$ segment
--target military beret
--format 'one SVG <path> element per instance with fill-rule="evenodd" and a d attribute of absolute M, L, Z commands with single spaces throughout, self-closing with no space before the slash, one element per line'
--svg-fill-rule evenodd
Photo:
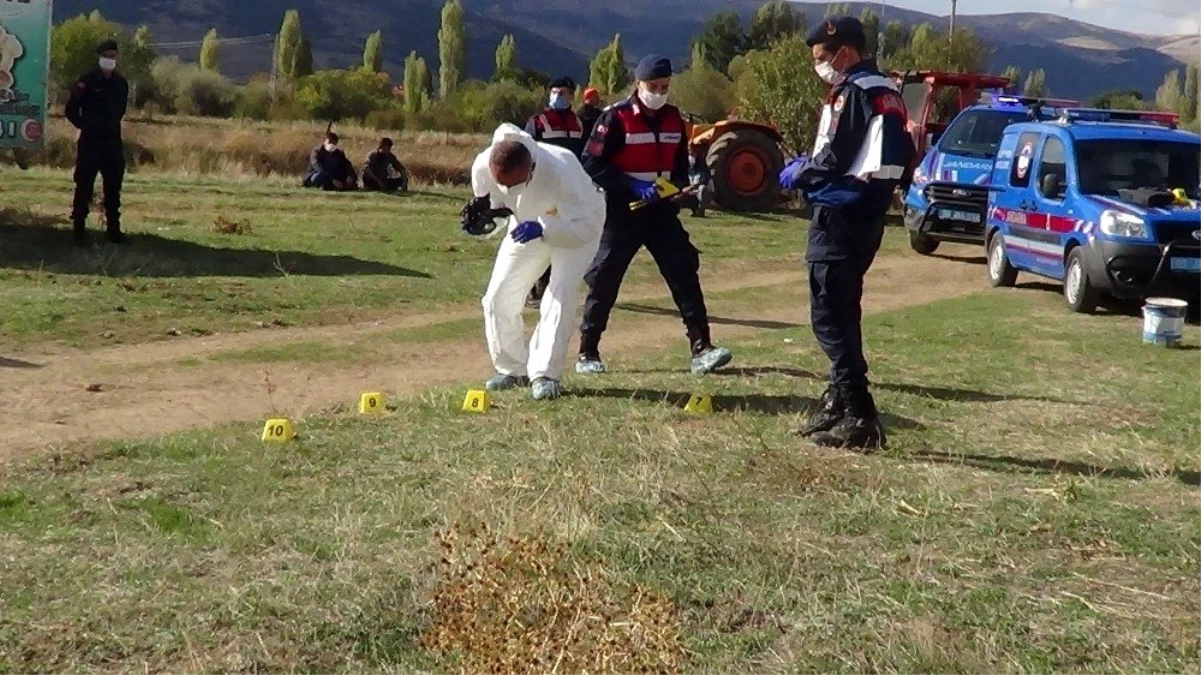
<path fill-rule="evenodd" d="M 576 87 L 576 83 L 570 77 L 562 76 L 563 77 L 558 77 L 550 81 L 549 86 L 550 89 L 559 88 L 566 88 L 574 90 Z"/>
<path fill-rule="evenodd" d="M 100 42 L 96 49 L 96 54 L 102 54 L 108 51 L 118 51 L 118 44 L 115 40 L 110 39 Z"/>
<path fill-rule="evenodd" d="M 832 51 L 844 46 L 848 45 L 862 50 L 866 42 L 865 31 L 861 21 L 853 17 L 845 16 L 826 19 L 818 24 L 810 33 L 806 41 L 807 46 L 823 45 Z"/>
<path fill-rule="evenodd" d="M 635 78 L 639 81 L 647 81 L 671 77 L 672 75 L 672 65 L 668 58 L 655 54 L 651 54 L 644 57 L 638 64 L 635 71 Z"/>

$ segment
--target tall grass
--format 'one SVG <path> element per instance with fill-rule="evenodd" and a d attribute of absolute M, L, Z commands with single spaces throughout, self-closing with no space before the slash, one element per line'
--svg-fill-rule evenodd
<path fill-rule="evenodd" d="M 263 122 L 189 117 L 127 118 L 124 130 L 127 158 L 133 170 L 146 169 L 187 174 L 215 174 L 231 176 L 298 177 L 304 172 L 310 152 L 322 139 L 326 124 L 313 122 Z M 394 138 L 396 153 L 418 183 L 461 184 L 468 182 L 470 165 L 474 157 L 489 142 L 486 135 L 436 132 L 385 132 L 361 127 L 337 125 L 335 129 L 350 159 L 358 166 L 384 135 Z M 49 124 L 50 132 L 46 147 L 35 159 L 35 163 L 61 168 L 72 167 L 75 159 L 75 131 L 63 118 L 53 117 Z"/>

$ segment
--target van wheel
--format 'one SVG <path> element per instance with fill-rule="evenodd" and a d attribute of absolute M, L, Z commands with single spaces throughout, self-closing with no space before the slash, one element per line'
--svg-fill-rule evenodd
<path fill-rule="evenodd" d="M 1005 251 L 1003 236 L 999 232 L 990 237 L 987 253 L 987 267 L 990 284 L 994 287 L 1012 287 L 1016 284 L 1017 271 L 1010 262 Z"/>
<path fill-rule="evenodd" d="M 1088 314 L 1094 313 L 1099 303 L 1101 293 L 1090 281 L 1084 266 L 1083 254 L 1080 248 L 1076 247 L 1071 250 L 1068 256 L 1064 284 L 1064 295 L 1067 306 L 1074 312 Z"/>
<path fill-rule="evenodd" d="M 940 242 L 928 236 L 917 232 L 909 231 L 909 239 L 911 247 L 914 251 L 922 255 L 929 255 L 933 253 L 938 249 Z"/>

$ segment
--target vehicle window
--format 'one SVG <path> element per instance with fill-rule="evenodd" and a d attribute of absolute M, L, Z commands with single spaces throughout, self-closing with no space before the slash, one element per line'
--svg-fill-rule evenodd
<path fill-rule="evenodd" d="M 1031 168 L 1034 162 L 1035 151 L 1039 137 L 1038 133 L 1028 132 L 1022 134 L 1019 138 L 1014 155 L 1013 166 L 1011 170 L 1010 185 L 1016 187 L 1029 187 L 1031 179 Z"/>
<path fill-rule="evenodd" d="M 1066 156 L 1064 144 L 1057 138 L 1049 137 L 1045 143 L 1040 158 L 1040 169 L 1038 173 L 1038 185 L 1040 193 L 1047 199 L 1056 200 L 1061 200 L 1066 192 Z M 1057 180 L 1048 181 L 1047 177 L 1054 175 Z"/>
<path fill-rule="evenodd" d="M 1024 111 L 985 111 L 981 110 L 960 115 L 946 131 L 939 144 L 939 150 L 943 153 L 992 159 L 996 156 L 1005 128 L 1014 123 L 1028 120 L 1030 116 Z"/>
<path fill-rule="evenodd" d="M 1193 199 L 1201 198 L 1199 187 L 1199 177 L 1201 161 L 1201 144 L 1144 140 L 1082 140 L 1076 143 L 1076 165 L 1079 176 L 1079 188 L 1083 193 L 1119 197 L 1122 190 L 1159 189 L 1172 190 L 1180 187 Z"/>

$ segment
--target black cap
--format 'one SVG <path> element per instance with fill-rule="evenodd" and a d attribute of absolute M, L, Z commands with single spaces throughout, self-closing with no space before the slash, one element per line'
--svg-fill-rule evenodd
<path fill-rule="evenodd" d="M 389 137 L 383 137 L 380 141 L 380 146 L 386 146 L 390 147 L 394 145 L 393 140 Z"/>
<path fill-rule="evenodd" d="M 565 76 L 561 76 L 550 81 L 548 88 L 552 89 L 557 88 L 566 88 L 574 90 L 576 87 L 576 83 L 569 77 Z"/>
<path fill-rule="evenodd" d="M 806 41 L 807 46 L 823 45 L 827 50 L 832 52 L 844 46 L 849 46 L 861 52 L 866 49 L 866 38 L 863 25 L 858 19 L 848 16 L 827 18 L 817 25 L 810 33 Z"/>
<path fill-rule="evenodd" d="M 635 70 L 635 76 L 636 80 L 645 82 L 658 79 L 667 78 L 672 76 L 672 65 L 668 58 L 655 54 L 649 54 L 642 59 L 638 64 Z"/>
<path fill-rule="evenodd" d="M 96 54 L 102 54 L 108 51 L 118 51 L 118 44 L 115 40 L 110 39 L 100 42 L 96 49 Z"/>

